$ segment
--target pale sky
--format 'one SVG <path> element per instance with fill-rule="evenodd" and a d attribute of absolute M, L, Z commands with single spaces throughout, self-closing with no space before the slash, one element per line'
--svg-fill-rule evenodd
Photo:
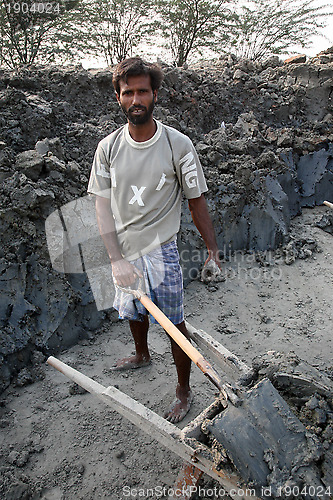
<path fill-rule="evenodd" d="M 311 57 L 315 56 L 316 54 L 329 48 L 333 45 L 333 16 L 327 17 L 327 27 L 322 30 L 323 34 L 328 38 L 328 40 L 323 37 L 315 37 L 312 39 L 313 43 L 312 47 L 308 49 L 300 49 L 301 52 Z M 330 9 L 332 12 L 333 3 L 332 5 L 332 0 L 316 0 L 313 5 L 316 6 L 330 5 Z"/>
<path fill-rule="evenodd" d="M 333 16 L 327 18 L 327 24 L 326 28 L 321 31 L 328 38 L 317 36 L 312 38 L 313 45 L 307 49 L 303 49 L 300 47 L 291 53 L 290 55 L 292 55 L 299 53 L 305 54 L 309 57 L 313 57 L 320 52 L 325 50 L 333 46 Z M 98 68 L 107 67 L 104 59 L 91 58 L 89 59 L 83 59 L 81 62 L 84 68 Z M 332 0 L 317 0 L 312 4 L 315 6 L 330 5 L 329 9 L 333 12 L 333 5 Z M 159 57 L 167 62 L 169 62 L 163 55 L 157 53 L 155 57 Z M 285 59 L 290 56 L 286 55 L 280 58 Z"/>

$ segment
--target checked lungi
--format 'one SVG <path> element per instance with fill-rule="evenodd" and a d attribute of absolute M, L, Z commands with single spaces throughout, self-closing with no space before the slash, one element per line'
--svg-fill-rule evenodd
<path fill-rule="evenodd" d="M 143 288 L 148 296 L 169 319 L 175 325 L 180 324 L 184 319 L 183 294 L 183 278 L 176 241 L 173 241 L 160 247 L 137 259 L 130 261 L 143 274 Z M 132 320 L 143 321 L 143 316 L 149 314 L 140 301 L 131 295 L 120 290 L 116 287 L 116 293 L 113 306 L 119 313 L 119 318 Z M 158 322 L 150 315 L 151 322 L 156 323 Z"/>

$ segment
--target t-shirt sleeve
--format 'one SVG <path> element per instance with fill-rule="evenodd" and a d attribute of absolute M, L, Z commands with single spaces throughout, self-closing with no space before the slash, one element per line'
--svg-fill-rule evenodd
<path fill-rule="evenodd" d="M 189 199 L 200 197 L 202 193 L 208 191 L 206 182 L 201 164 L 197 153 L 191 140 L 184 135 L 181 147 L 177 147 L 176 156 L 174 159 L 177 176 L 182 189 L 186 198 Z"/>
<path fill-rule="evenodd" d="M 100 142 L 95 153 L 91 171 L 87 190 L 89 194 L 94 194 L 106 198 L 111 198 L 111 176 L 109 162 L 103 147 Z"/>

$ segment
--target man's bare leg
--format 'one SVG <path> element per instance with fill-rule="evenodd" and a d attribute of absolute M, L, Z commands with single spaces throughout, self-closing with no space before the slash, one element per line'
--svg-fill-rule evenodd
<path fill-rule="evenodd" d="M 173 423 L 178 423 L 185 417 L 189 410 L 193 399 L 189 383 L 191 367 L 191 360 L 183 350 L 171 339 L 172 352 L 176 366 L 178 378 L 178 383 L 176 389 L 176 398 L 163 417 Z M 185 337 L 189 339 L 189 335 L 184 322 L 183 322 L 175 326 L 183 333 Z"/>
<path fill-rule="evenodd" d="M 116 365 L 115 370 L 123 370 L 139 368 L 150 364 L 150 355 L 148 347 L 147 339 L 148 335 L 149 324 L 148 315 L 144 316 L 144 321 L 136 321 L 130 320 L 129 323 L 130 328 L 135 344 L 136 355 L 118 360 Z"/>

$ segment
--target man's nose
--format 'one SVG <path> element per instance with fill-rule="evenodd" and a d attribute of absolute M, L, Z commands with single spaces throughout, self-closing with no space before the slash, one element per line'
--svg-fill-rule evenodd
<path fill-rule="evenodd" d="M 136 105 L 141 104 L 141 96 L 139 92 L 134 92 L 133 97 L 133 105 Z"/>

